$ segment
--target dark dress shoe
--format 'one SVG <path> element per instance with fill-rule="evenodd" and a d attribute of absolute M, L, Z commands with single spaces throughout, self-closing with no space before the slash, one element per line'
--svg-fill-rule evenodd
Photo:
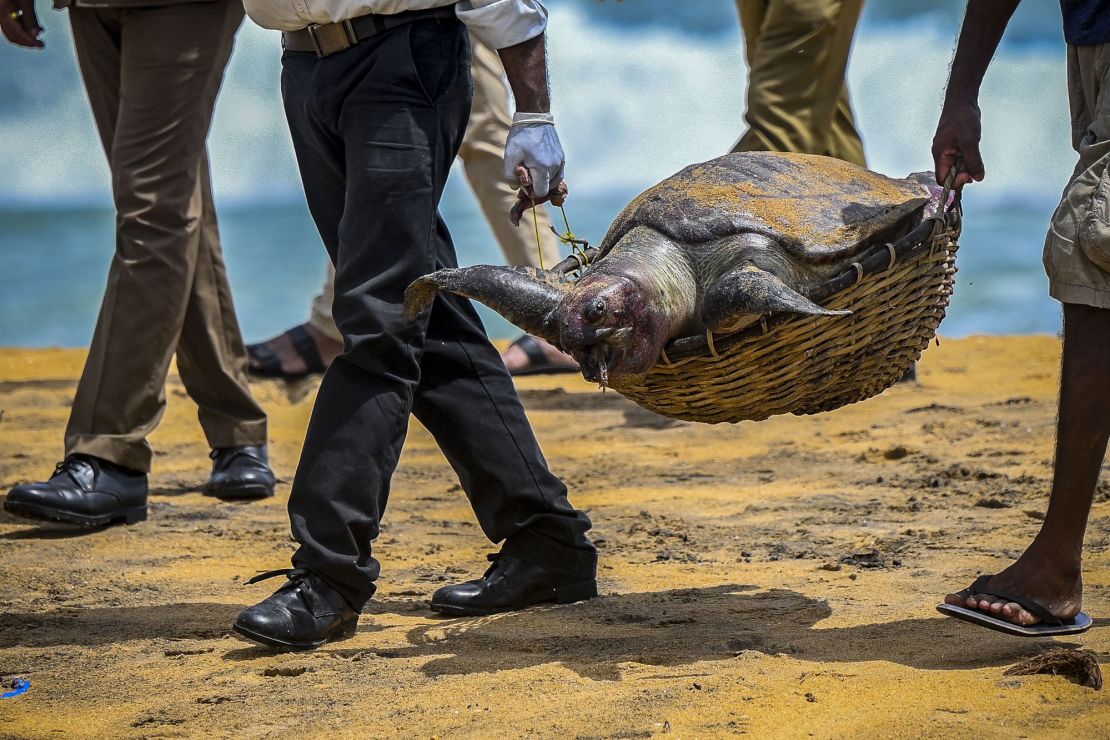
<path fill-rule="evenodd" d="M 87 527 L 104 526 L 119 520 L 132 524 L 146 519 L 148 487 L 146 474 L 116 465 L 108 461 L 85 455 L 73 455 L 57 465 L 53 476 L 46 482 L 20 485 L 11 489 L 4 503 L 4 510 L 19 516 L 78 524 Z"/>
<path fill-rule="evenodd" d="M 278 575 L 287 575 L 289 580 L 270 597 L 240 613 L 232 627 L 235 632 L 253 641 L 282 650 L 303 650 L 321 647 L 327 642 L 350 638 L 356 631 L 359 614 L 352 609 L 341 596 L 314 574 L 298 569 L 286 569 L 259 574 L 246 583 L 251 584 Z"/>
<path fill-rule="evenodd" d="M 266 445 L 219 448 L 212 451 L 210 455 L 214 462 L 211 476 L 206 485 L 206 492 L 210 495 L 223 499 L 252 499 L 273 496 L 276 478 L 268 464 L 268 457 Z"/>
<path fill-rule="evenodd" d="M 504 554 L 488 555 L 493 564 L 481 579 L 443 587 L 436 591 L 432 598 L 431 609 L 441 614 L 475 616 L 516 610 L 542 603 L 568 604 L 598 596 L 596 578 L 576 578 L 559 575 L 541 567 Z"/>

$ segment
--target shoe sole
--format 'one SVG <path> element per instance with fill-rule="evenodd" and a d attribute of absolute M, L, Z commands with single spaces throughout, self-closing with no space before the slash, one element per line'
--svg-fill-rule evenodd
<path fill-rule="evenodd" d="M 598 596 L 596 581 L 584 581 L 554 588 L 551 596 L 517 606 L 487 609 L 432 602 L 430 607 L 433 612 L 454 616 L 481 616 L 522 610 L 532 607 L 550 604 L 565 605 L 589 600 Z"/>
<path fill-rule="evenodd" d="M 1017 625 L 981 611 L 960 606 L 943 603 L 935 607 L 940 613 L 972 624 L 1019 637 L 1056 637 L 1074 635 L 1087 631 L 1094 624 L 1094 620 L 1086 613 L 1080 612 L 1070 624 L 1056 625 L 1041 623 L 1030 626 Z"/>
<path fill-rule="evenodd" d="M 105 515 L 95 516 L 78 514 L 64 510 L 33 504 L 5 500 L 4 510 L 17 516 L 33 519 L 76 524 L 83 527 L 92 528 L 107 526 L 120 521 L 128 525 L 137 523 L 147 519 L 147 506 L 122 509 Z"/>
<path fill-rule="evenodd" d="M 340 627 L 334 635 L 318 641 L 306 642 L 297 642 L 285 641 L 267 636 L 235 623 L 232 628 L 235 633 L 249 640 L 265 646 L 287 651 L 296 651 L 317 649 L 330 642 L 336 642 L 352 638 L 357 632 L 357 618 Z"/>
<path fill-rule="evenodd" d="M 268 498 L 275 495 L 274 486 L 269 486 L 262 484 L 251 484 L 237 487 L 215 488 L 207 486 L 204 491 L 206 495 L 224 500 L 247 500 Z"/>

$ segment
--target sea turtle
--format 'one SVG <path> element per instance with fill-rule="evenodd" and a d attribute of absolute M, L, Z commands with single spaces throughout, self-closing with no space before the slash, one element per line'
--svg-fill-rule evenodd
<path fill-rule="evenodd" d="M 487 266 L 440 270 L 415 281 L 406 292 L 406 313 L 411 319 L 428 308 L 441 289 L 481 301 L 527 331 L 545 338 L 576 357 L 586 379 L 604 384 L 633 382 L 651 370 L 668 340 L 707 332 L 728 333 L 758 322 L 761 316 L 778 313 L 842 316 L 851 312 L 827 310 L 807 297 L 829 277 L 846 269 L 865 248 L 901 237 L 920 222 L 930 196 L 925 172 L 898 181 L 843 161 L 816 155 L 769 153 L 735 153 L 687 167 L 636 197 L 613 223 L 600 246 L 598 257 L 578 280 L 534 268 Z"/>

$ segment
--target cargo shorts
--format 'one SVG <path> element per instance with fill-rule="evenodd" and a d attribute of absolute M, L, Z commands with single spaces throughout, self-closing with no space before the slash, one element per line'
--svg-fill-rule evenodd
<path fill-rule="evenodd" d="M 1081 304 L 1110 309 L 1110 43 L 1086 46 L 1068 46 L 1068 80 L 1072 126 L 1073 146 L 1079 155 L 1079 161 L 1052 218 L 1044 249 L 1044 265 L 1049 278 L 1051 295 L 1063 303 Z"/>

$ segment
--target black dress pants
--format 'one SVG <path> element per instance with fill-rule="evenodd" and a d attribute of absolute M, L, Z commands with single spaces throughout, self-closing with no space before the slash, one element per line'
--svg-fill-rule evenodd
<path fill-rule="evenodd" d="M 371 553 L 412 412 L 432 434 L 459 477 L 485 534 L 494 542 L 504 541 L 503 552 L 572 577 L 591 577 L 596 569 L 597 552 L 586 537 L 590 519 L 570 505 L 564 484 L 549 471 L 508 374 L 470 302 L 454 295 L 440 296 L 423 322 L 406 322 L 402 316 L 404 290 L 411 281 L 435 269 L 457 266 L 453 245 L 437 207 L 468 118 L 472 91 L 467 33 L 455 19 L 424 19 L 391 29 L 342 52 L 318 59 L 314 53 L 285 52 L 281 90 L 309 208 L 336 269 L 334 317 L 345 341 L 345 351 L 326 372 L 316 400 L 289 502 L 293 535 L 300 544 L 292 563 L 321 577 L 358 610 L 372 596 L 380 567 Z"/>

